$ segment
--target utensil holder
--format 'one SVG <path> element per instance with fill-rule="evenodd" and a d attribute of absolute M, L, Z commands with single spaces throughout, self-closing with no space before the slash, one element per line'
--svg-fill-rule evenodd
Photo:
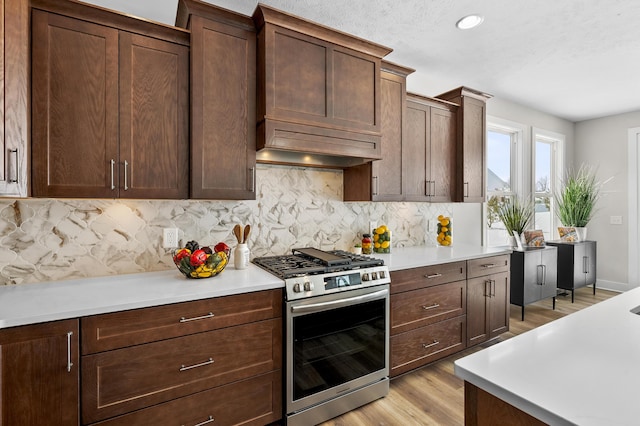
<path fill-rule="evenodd" d="M 241 243 L 236 246 L 234 250 L 234 256 L 233 254 L 234 261 L 234 265 L 235 269 L 246 269 L 249 263 L 250 257 L 250 251 L 246 243 Z"/>

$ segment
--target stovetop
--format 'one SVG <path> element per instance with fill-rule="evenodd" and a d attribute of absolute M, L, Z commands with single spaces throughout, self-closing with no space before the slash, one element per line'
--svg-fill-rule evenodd
<path fill-rule="evenodd" d="M 384 265 L 383 260 L 361 255 L 357 255 L 343 250 L 324 251 L 313 248 L 292 249 L 292 254 L 288 255 L 271 256 L 254 258 L 252 262 L 258 266 L 283 279 L 295 277 L 345 271 Z"/>

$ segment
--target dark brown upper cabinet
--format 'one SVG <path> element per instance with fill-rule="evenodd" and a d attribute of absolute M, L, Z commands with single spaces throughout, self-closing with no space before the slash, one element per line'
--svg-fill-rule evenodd
<path fill-rule="evenodd" d="M 258 33 L 258 63 L 257 145 L 259 162 L 286 162 L 314 165 L 313 156 L 328 156 L 333 166 L 351 166 L 383 157 L 380 145 L 381 133 L 380 98 L 381 60 L 391 49 L 314 23 L 259 4 L 253 16 Z M 277 156 L 282 152 L 290 154 L 289 160 Z M 299 160 L 293 160 L 293 153 L 300 154 Z M 311 156 L 304 160 L 303 155 Z"/>
<path fill-rule="evenodd" d="M 345 169 L 343 173 L 344 185 L 344 201 L 402 201 L 404 196 L 402 149 L 403 140 L 406 136 L 406 77 L 415 70 L 382 60 L 380 89 L 381 97 L 381 155 L 382 159 Z"/>
<path fill-rule="evenodd" d="M 437 96 L 438 98 L 453 102 L 460 105 L 457 120 L 457 153 L 456 168 L 457 172 L 456 181 L 455 201 L 479 203 L 486 201 L 486 102 L 493 96 L 465 87 L 458 88 Z"/>
<path fill-rule="evenodd" d="M 32 189 L 33 196 L 44 197 L 100 198 L 155 198 L 179 199 L 188 197 L 188 85 L 189 36 L 187 32 L 71 1 L 34 0 L 32 14 Z"/>
<path fill-rule="evenodd" d="M 256 133 L 256 32 L 251 18 L 196 0 L 179 0 L 176 25 L 189 29 L 191 33 L 191 183 L 190 199 L 255 199 Z"/>
<path fill-rule="evenodd" d="M 0 116 L 0 173 L 0 196 L 15 197 L 26 197 L 28 193 L 27 177 L 28 173 L 28 131 L 29 125 L 28 110 L 29 30 L 29 8 L 27 0 L 1 0 L 0 5 Z"/>
<path fill-rule="evenodd" d="M 406 136 L 403 146 L 403 174 L 405 183 L 404 200 L 411 201 L 448 202 L 453 201 L 453 195 L 455 178 L 456 138 L 456 119 L 458 106 L 452 103 L 415 94 L 408 94 L 407 99 L 407 129 Z"/>

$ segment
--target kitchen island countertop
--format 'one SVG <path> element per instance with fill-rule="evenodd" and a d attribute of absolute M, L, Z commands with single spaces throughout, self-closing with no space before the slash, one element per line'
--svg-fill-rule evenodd
<path fill-rule="evenodd" d="M 28 284 L 0 286 L 0 329 L 10 327 L 79 317 L 104 313 L 176 303 L 284 287 L 284 281 L 254 265 L 250 264 L 246 270 L 236 270 L 231 264 L 219 276 L 207 279 L 187 279 L 175 269 L 165 271 L 116 275 L 104 277 L 84 278 Z M 490 248 L 478 246 L 456 245 L 452 247 L 394 247 L 391 254 L 373 254 L 373 256 L 383 259 L 391 271 L 510 253 L 510 248 Z"/>
<path fill-rule="evenodd" d="M 636 425 L 640 418 L 640 409 L 634 389 L 640 373 L 640 316 L 629 311 L 640 305 L 640 287 L 626 292 L 455 361 L 455 375 L 549 425 Z"/>

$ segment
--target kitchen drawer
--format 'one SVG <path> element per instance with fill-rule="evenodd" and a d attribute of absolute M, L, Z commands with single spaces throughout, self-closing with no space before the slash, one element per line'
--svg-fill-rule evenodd
<path fill-rule="evenodd" d="M 486 275 L 510 271 L 510 254 L 505 254 L 503 255 L 495 256 L 469 260 L 467 262 L 467 278 L 473 278 Z"/>
<path fill-rule="evenodd" d="M 278 318 L 161 341 L 90 355 L 82 356 L 82 418 L 84 423 L 90 423 L 174 399 L 263 373 L 282 368 L 282 318 Z"/>
<path fill-rule="evenodd" d="M 396 271 L 391 272 L 390 276 L 391 282 L 390 288 L 392 294 L 422 288 L 466 279 L 466 261 L 455 262 Z"/>
<path fill-rule="evenodd" d="M 266 374 L 208 390 L 97 423 L 101 426 L 155 426 L 164 424 L 185 425 L 207 424 L 208 419 L 212 425 L 264 425 L 282 419 L 282 372 L 279 370 Z"/>
<path fill-rule="evenodd" d="M 464 349 L 466 340 L 466 315 L 443 321 L 391 337 L 390 341 L 391 351 L 390 361 L 391 365 L 391 371 L 390 376 L 394 376 L 424 365 Z"/>
<path fill-rule="evenodd" d="M 466 314 L 466 280 L 451 283 L 415 290 L 392 295 L 390 304 L 391 326 L 391 335 L 397 334 L 444 320 Z"/>
<path fill-rule="evenodd" d="M 85 317 L 81 319 L 82 347 L 83 355 L 167 339 L 276 317 L 282 317 L 282 289 L 276 289 L 194 301 Z"/>

